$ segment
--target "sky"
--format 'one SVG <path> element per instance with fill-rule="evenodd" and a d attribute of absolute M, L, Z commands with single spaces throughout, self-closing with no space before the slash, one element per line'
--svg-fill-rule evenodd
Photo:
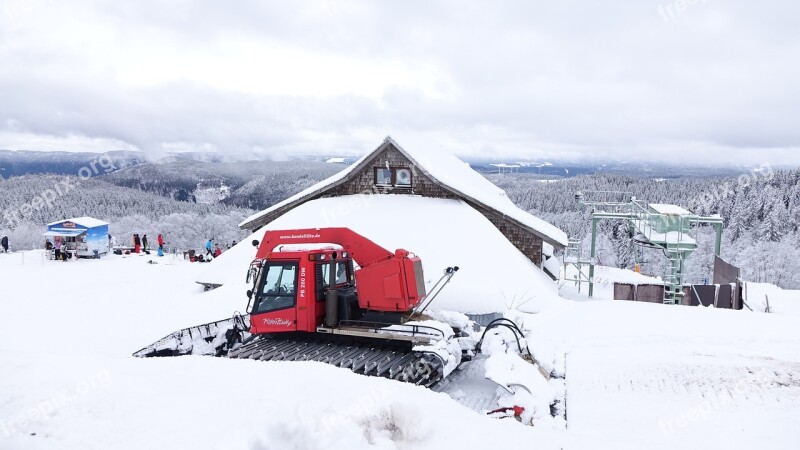
<path fill-rule="evenodd" d="M 451 152 L 467 157 L 576 160 L 647 160 L 694 164 L 734 163 L 800 165 L 800 3 L 792 1 L 699 0 L 517 1 L 480 2 L 323 0 L 318 2 L 177 0 L 103 1 L 1 0 L 0 5 L 0 149 L 100 151 L 115 149 L 141 150 L 155 156 L 175 151 L 210 151 L 237 154 L 266 154 L 278 159 L 300 154 L 359 155 L 376 148 L 388 134 L 403 146 Z"/>

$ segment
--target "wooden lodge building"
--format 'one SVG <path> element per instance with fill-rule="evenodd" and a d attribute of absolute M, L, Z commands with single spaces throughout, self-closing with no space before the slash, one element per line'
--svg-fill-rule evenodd
<path fill-rule="evenodd" d="M 452 155 L 408 152 L 388 136 L 377 148 L 337 174 L 273 206 L 250 217 L 240 224 L 241 228 L 253 231 L 260 229 L 291 210 L 307 202 L 324 197 L 337 197 L 358 194 L 370 194 L 381 195 L 390 194 L 452 199 L 459 199 L 484 216 L 522 253 L 541 269 L 547 252 L 545 243 L 556 249 L 564 249 L 567 244 L 567 237 L 564 232 L 550 224 L 516 207 L 501 189 Z M 552 277 L 559 275 L 546 272 Z"/>

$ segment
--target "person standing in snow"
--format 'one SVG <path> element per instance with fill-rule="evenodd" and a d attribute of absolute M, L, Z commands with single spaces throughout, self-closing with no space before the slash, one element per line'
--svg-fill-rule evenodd
<path fill-rule="evenodd" d="M 157 238 L 158 250 L 157 255 L 160 257 L 164 255 L 163 251 L 164 241 L 162 235 L 163 234 L 158 234 Z"/>
<path fill-rule="evenodd" d="M 145 253 L 149 252 L 148 251 L 148 243 L 147 236 L 145 233 L 142 238 L 142 248 Z"/>
<path fill-rule="evenodd" d="M 0 245 L 2 246 L 4 253 L 8 253 L 8 249 L 9 245 L 8 238 L 5 234 L 0 241 Z"/>
<path fill-rule="evenodd" d="M 136 253 L 140 253 L 141 241 L 137 232 L 133 235 L 134 245 L 134 252 Z"/>
<path fill-rule="evenodd" d="M 213 256 L 213 244 L 212 239 L 208 239 L 205 245 L 206 252 L 205 255 L 214 257 Z"/>
<path fill-rule="evenodd" d="M 56 261 L 61 259 L 61 251 L 62 243 L 60 237 L 57 236 L 55 239 L 54 249 L 55 257 Z"/>

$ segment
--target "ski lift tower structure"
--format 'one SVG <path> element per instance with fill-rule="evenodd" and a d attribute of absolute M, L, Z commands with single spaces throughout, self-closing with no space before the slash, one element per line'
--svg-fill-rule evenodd
<path fill-rule="evenodd" d="M 692 229 L 696 230 L 701 225 L 713 225 L 716 232 L 714 254 L 720 257 L 723 220 L 719 215 L 699 216 L 679 206 L 670 204 L 653 204 L 642 202 L 628 192 L 606 191 L 589 191 L 585 193 L 577 192 L 574 197 L 582 207 L 591 208 L 592 216 L 591 246 L 588 277 L 578 276 L 589 284 L 589 298 L 593 296 L 596 249 L 597 225 L 600 220 L 624 220 L 628 222 L 634 234 L 634 243 L 639 246 L 661 249 L 669 262 L 669 272 L 663 277 L 664 285 L 663 304 L 680 304 L 683 291 L 686 258 L 698 247 L 696 238 L 691 236 Z"/>

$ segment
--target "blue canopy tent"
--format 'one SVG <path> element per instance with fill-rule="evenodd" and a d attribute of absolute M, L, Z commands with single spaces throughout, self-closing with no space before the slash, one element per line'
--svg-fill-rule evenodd
<path fill-rule="evenodd" d="M 81 217 L 54 222 L 47 225 L 48 229 L 43 235 L 49 238 L 59 238 L 65 246 L 65 250 L 70 252 L 79 257 L 91 257 L 95 258 L 104 254 L 108 254 L 110 250 L 109 245 L 108 223 L 89 217 Z"/>

